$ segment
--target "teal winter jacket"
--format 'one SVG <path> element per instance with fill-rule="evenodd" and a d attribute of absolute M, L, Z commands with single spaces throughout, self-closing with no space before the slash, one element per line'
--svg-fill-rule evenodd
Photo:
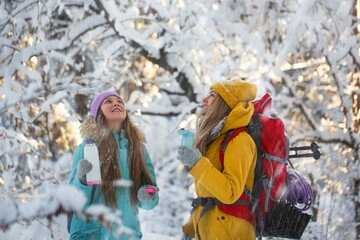
<path fill-rule="evenodd" d="M 86 221 L 74 214 L 70 223 L 70 240 L 124 240 L 141 239 L 142 235 L 138 216 L 138 207 L 141 207 L 141 201 L 135 206 L 131 204 L 130 188 L 126 187 L 117 187 L 116 192 L 117 208 L 121 213 L 121 219 L 124 226 L 134 231 L 131 237 L 124 235 L 116 236 L 110 231 L 95 220 Z M 72 167 L 69 179 L 69 183 L 84 193 L 87 200 L 84 209 L 90 206 L 90 199 L 92 195 L 92 200 L 91 204 L 105 204 L 104 196 L 101 191 L 100 187 L 94 187 L 85 185 L 80 182 L 77 176 L 77 168 L 84 155 L 84 143 L 82 143 L 74 150 Z M 123 133 L 113 133 L 118 146 L 118 165 L 120 168 L 121 179 L 127 180 L 131 180 L 130 177 L 128 159 L 128 140 Z M 154 183 L 156 182 L 154 169 L 150 158 L 145 148 L 145 160 L 147 169 Z M 156 194 L 152 203 L 152 208 L 156 206 L 159 199 L 158 194 Z"/>

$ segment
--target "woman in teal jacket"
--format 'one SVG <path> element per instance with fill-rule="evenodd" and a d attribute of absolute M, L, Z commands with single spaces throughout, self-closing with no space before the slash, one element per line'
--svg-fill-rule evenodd
<path fill-rule="evenodd" d="M 137 215 L 139 207 L 150 209 L 154 208 L 157 204 L 159 199 L 154 170 L 149 156 L 144 146 L 144 139 L 139 129 L 132 124 L 125 108 L 124 102 L 116 92 L 112 91 L 106 91 L 97 95 L 92 102 L 90 108 L 90 117 L 81 125 L 81 133 L 85 141 L 75 149 L 69 183 L 83 192 L 87 199 L 84 209 L 88 208 L 91 204 L 103 204 L 121 212 L 121 219 L 124 226 L 131 230 L 132 234 L 126 234 L 118 236 L 114 233 L 114 225 L 110 228 L 106 228 L 99 222 L 95 220 L 84 220 L 76 215 L 73 216 L 69 223 L 70 240 L 114 240 L 141 239 L 142 235 L 139 221 Z M 101 183 L 95 185 L 86 177 L 93 167 L 88 158 L 84 159 L 85 151 L 89 151 L 89 147 L 95 147 L 98 152 L 98 158 L 100 163 Z M 114 186 L 114 182 L 121 180 L 129 180 L 132 182 L 131 187 L 118 186 Z M 92 156 L 89 153 L 85 156 Z"/>

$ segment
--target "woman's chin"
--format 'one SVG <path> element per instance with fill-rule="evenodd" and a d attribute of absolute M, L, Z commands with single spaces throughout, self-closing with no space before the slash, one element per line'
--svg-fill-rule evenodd
<path fill-rule="evenodd" d="M 124 118 L 122 117 L 110 117 L 106 119 L 108 123 L 109 122 L 116 123 L 116 122 L 120 122 L 120 123 L 124 121 Z"/>
<path fill-rule="evenodd" d="M 123 121 L 125 118 L 126 117 L 122 115 L 124 114 L 120 112 L 115 112 L 111 113 L 104 117 L 109 121 Z"/>

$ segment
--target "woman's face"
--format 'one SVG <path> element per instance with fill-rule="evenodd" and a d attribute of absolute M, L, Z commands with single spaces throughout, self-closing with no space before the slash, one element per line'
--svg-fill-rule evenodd
<path fill-rule="evenodd" d="M 116 96 L 108 96 L 103 102 L 101 106 L 101 110 L 105 117 L 106 121 L 112 121 L 110 122 L 119 121 L 121 122 L 125 120 L 126 116 L 126 111 L 124 103 L 122 99 Z"/>
<path fill-rule="evenodd" d="M 214 101 L 217 94 L 215 92 L 211 91 L 202 101 L 202 111 L 205 112 L 206 112 L 209 107 Z"/>

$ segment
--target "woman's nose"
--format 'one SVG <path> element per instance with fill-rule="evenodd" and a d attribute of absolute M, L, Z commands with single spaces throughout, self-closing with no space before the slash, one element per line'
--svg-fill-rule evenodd
<path fill-rule="evenodd" d="M 205 105 L 207 104 L 207 97 L 202 100 L 202 104 Z"/>
<path fill-rule="evenodd" d="M 120 103 L 116 102 L 114 102 L 113 105 L 113 107 L 120 107 L 122 105 Z"/>

